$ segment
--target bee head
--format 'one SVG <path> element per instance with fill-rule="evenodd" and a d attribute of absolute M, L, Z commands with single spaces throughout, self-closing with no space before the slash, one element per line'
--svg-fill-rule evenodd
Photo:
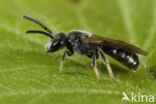
<path fill-rule="evenodd" d="M 49 53 L 50 52 L 54 52 L 59 50 L 65 47 L 66 43 L 66 35 L 65 34 L 61 32 L 61 33 L 56 34 L 53 39 L 50 39 L 50 40 L 46 46 L 47 47 L 45 47 L 47 52 Z"/>
<path fill-rule="evenodd" d="M 45 47 L 47 52 L 49 53 L 50 52 L 54 52 L 59 50 L 63 48 L 64 48 L 64 47 L 66 44 L 66 35 L 63 33 L 62 32 L 57 34 L 53 37 L 51 30 L 49 29 L 40 22 L 32 18 L 27 16 L 23 16 L 23 18 L 35 23 L 44 29 L 46 32 L 38 30 L 29 30 L 25 32 L 28 33 L 39 33 L 47 36 L 50 37 L 50 40 L 46 46 L 47 47 Z"/>

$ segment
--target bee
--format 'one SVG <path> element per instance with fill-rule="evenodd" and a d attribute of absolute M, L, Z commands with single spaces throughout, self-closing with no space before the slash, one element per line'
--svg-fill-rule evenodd
<path fill-rule="evenodd" d="M 133 45 L 123 42 L 123 41 L 111 39 L 95 35 L 82 31 L 75 30 L 73 31 L 68 32 L 66 37 L 66 34 L 62 32 L 56 33 L 58 34 L 53 35 L 51 30 L 49 29 L 40 22 L 34 19 L 27 16 L 24 16 L 22 17 L 28 20 L 37 24 L 45 30 L 46 31 L 34 30 L 29 30 L 25 32 L 28 33 L 37 33 L 45 35 L 49 37 L 50 39 L 49 43 L 46 46 L 46 51 L 49 53 L 58 51 L 66 47 L 67 49 L 63 54 L 60 64 L 60 66 L 59 71 L 55 73 L 56 75 L 61 73 L 63 70 L 63 64 L 66 58 L 66 56 L 70 57 L 75 53 L 79 54 L 80 55 L 84 55 L 88 57 L 92 60 L 92 66 L 98 81 L 98 82 L 103 83 L 100 76 L 96 63 L 99 57 L 102 59 L 104 64 L 105 64 L 110 77 L 113 83 L 116 83 L 113 72 L 108 60 L 105 56 L 105 54 L 107 54 L 119 62 L 126 66 L 133 71 L 137 69 L 139 65 L 139 60 L 137 54 L 140 54 L 146 56 L 147 54 L 148 53 L 139 48 Z"/>

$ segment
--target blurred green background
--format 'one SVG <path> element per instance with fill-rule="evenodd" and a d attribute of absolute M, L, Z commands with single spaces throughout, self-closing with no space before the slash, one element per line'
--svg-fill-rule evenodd
<path fill-rule="evenodd" d="M 126 92 L 130 96 L 131 92 L 138 94 L 137 93 L 156 96 L 156 51 L 156 0 L 1 0 L 0 3 L 0 104 L 83 104 L 101 104 L 105 103 L 110 104 L 121 104 L 122 92 Z M 91 60 L 86 57 L 74 55 L 73 57 L 67 59 L 64 65 L 64 72 L 58 76 L 53 76 L 53 73 L 57 71 L 59 67 L 59 64 L 63 50 L 57 53 L 52 54 L 52 56 L 46 53 L 43 46 L 48 42 L 49 38 L 41 35 L 34 34 L 26 36 L 25 31 L 29 29 L 41 29 L 40 27 L 22 18 L 23 14 L 35 18 L 43 23 L 53 31 L 53 33 L 62 32 L 66 33 L 71 30 L 85 30 L 98 35 L 124 41 L 135 45 L 145 50 L 149 53 L 147 57 L 139 56 L 141 65 L 138 71 L 132 73 L 130 70 L 108 56 L 109 59 L 114 72 L 115 78 L 118 84 L 114 85 L 112 84 L 106 69 L 101 60 L 98 61 L 98 67 L 101 72 L 99 72 L 105 84 L 100 85 L 97 80 L 91 67 Z M 57 58 L 54 56 L 58 54 Z M 126 101 L 124 103 L 131 103 Z"/>

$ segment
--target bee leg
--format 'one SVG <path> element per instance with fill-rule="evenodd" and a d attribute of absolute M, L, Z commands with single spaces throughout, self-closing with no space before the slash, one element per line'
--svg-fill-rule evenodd
<path fill-rule="evenodd" d="M 54 58 L 57 58 L 59 54 L 58 55 L 58 51 L 54 56 L 54 54 L 50 55 Z"/>
<path fill-rule="evenodd" d="M 63 68 L 63 64 L 67 55 L 70 56 L 72 56 L 73 53 L 68 51 L 65 51 L 60 62 L 60 66 L 59 71 L 54 73 L 56 75 L 60 74 L 62 72 Z"/>
<path fill-rule="evenodd" d="M 112 69 L 110 65 L 108 60 L 107 59 L 104 55 L 104 53 L 102 49 L 100 48 L 98 48 L 99 55 L 100 55 L 103 61 L 107 68 L 109 75 L 112 80 L 112 83 L 116 84 L 115 80 L 114 79 L 114 75 L 112 71 Z"/>
<path fill-rule="evenodd" d="M 96 65 L 96 55 L 93 55 L 92 58 L 92 63 L 93 69 L 96 75 L 98 82 L 102 84 L 103 82 L 100 77 L 100 75 Z"/>

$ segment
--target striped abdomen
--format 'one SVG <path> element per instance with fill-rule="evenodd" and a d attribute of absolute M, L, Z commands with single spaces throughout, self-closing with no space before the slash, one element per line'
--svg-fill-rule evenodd
<path fill-rule="evenodd" d="M 109 48 L 103 47 L 105 48 L 102 48 L 105 53 L 106 53 L 115 59 L 118 60 L 118 61 L 131 69 L 136 70 L 137 69 L 139 65 L 139 61 L 137 55 L 135 54 L 131 54 L 127 52 L 123 51 L 125 50 L 119 49 L 115 49 Z"/>

